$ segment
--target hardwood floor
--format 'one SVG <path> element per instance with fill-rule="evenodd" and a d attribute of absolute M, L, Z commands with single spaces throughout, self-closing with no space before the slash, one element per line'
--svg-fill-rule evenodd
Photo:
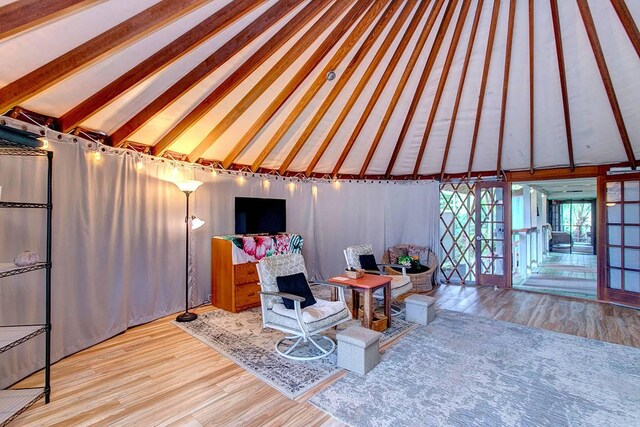
<path fill-rule="evenodd" d="M 337 426 L 342 424 L 306 402 L 314 391 L 292 401 L 199 341 L 170 324 L 172 316 L 133 328 L 109 340 L 64 359 L 52 367 L 52 399 L 49 405 L 38 403 L 13 422 L 14 426 L 153 425 L 178 426 L 224 425 L 261 426 Z M 443 285 L 431 292 L 436 299 L 437 308 L 457 311 L 640 348 L 640 311 L 628 308 L 529 292 L 481 287 Z M 34 374 L 17 386 L 33 386 L 39 383 L 41 374 Z"/>

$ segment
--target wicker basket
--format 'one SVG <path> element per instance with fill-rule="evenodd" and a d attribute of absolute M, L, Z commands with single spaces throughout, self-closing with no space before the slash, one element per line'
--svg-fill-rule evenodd
<path fill-rule="evenodd" d="M 364 273 L 364 270 L 360 269 L 356 269 L 355 271 L 347 270 L 345 270 L 345 275 L 350 278 L 353 279 L 357 279 L 363 277 Z"/>
<path fill-rule="evenodd" d="M 427 292 L 433 290 L 433 276 L 438 264 L 436 255 L 431 251 L 429 251 L 427 264 L 428 270 L 424 272 L 413 274 L 407 273 L 414 288 L 414 292 Z M 385 267 L 386 273 L 390 275 L 400 275 L 403 273 L 390 267 Z M 382 263 L 389 263 L 390 259 L 389 258 L 388 251 L 385 251 L 382 257 Z"/>
<path fill-rule="evenodd" d="M 379 332 L 383 332 L 387 329 L 388 325 L 388 318 L 382 312 L 374 311 L 372 320 L 371 325 L 371 330 Z M 358 311 L 358 318 L 364 319 L 363 309 L 361 307 Z"/>

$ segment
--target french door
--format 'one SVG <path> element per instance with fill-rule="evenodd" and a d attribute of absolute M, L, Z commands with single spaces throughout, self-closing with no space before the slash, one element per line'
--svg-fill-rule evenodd
<path fill-rule="evenodd" d="M 630 174 L 602 176 L 598 177 L 598 217 L 603 219 L 598 222 L 598 299 L 611 302 L 640 307 L 640 172 Z"/>
<path fill-rule="evenodd" d="M 477 283 L 483 285 L 491 285 L 505 287 L 511 286 L 511 232 L 510 228 L 511 204 L 510 184 L 502 182 L 480 182 L 476 183 L 475 214 L 476 218 L 475 237 Z"/>

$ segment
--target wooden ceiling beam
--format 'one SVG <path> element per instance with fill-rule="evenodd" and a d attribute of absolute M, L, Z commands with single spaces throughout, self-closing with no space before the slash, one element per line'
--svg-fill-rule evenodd
<path fill-rule="evenodd" d="M 216 141 L 270 86 L 275 80 L 288 70 L 291 65 L 329 28 L 332 23 L 336 21 L 352 2 L 348 1 L 341 1 L 333 4 L 326 12 L 285 54 L 251 89 L 190 153 L 188 157 L 190 161 L 194 162 L 204 154 Z M 358 0 L 302 66 L 290 81 L 285 90 L 294 91 L 315 67 L 364 12 L 372 0 Z"/>
<path fill-rule="evenodd" d="M 308 76 L 311 70 L 308 61 L 296 74 L 286 86 L 253 123 L 248 131 L 243 135 L 223 161 L 223 166 L 228 168 L 235 160 L 257 134 L 293 94 L 298 87 Z M 317 74 L 314 80 L 303 96 L 303 100 L 312 98 L 327 81 L 327 73 L 337 67 L 376 18 L 388 1 L 374 2 L 367 12 L 358 23 L 324 67 Z M 394 0 L 384 14 L 386 15 L 391 8 L 394 12 L 400 4 L 399 0 Z M 318 66 L 316 61 L 313 66 Z"/>
<path fill-rule="evenodd" d="M 410 26 L 415 24 L 415 26 L 406 32 L 376 88 L 350 138 L 356 139 L 363 128 L 371 112 L 377 103 L 379 98 L 406 48 L 419 22 L 426 11 L 429 2 L 420 2 L 418 11 L 421 13 L 416 12 Z M 436 0 L 428 16 L 425 24 L 414 47 L 411 55 L 395 91 L 387 112 L 395 107 L 401 94 L 418 59 L 438 15 L 443 5 L 442 0 Z M 385 117 L 388 122 L 389 118 L 386 113 L 381 123 L 369 149 L 360 171 L 360 175 L 364 177 L 382 136 L 382 130 L 386 128 Z"/>
<path fill-rule="evenodd" d="M 617 98 L 613 84 L 601 46 L 590 10 L 589 6 L 586 0 L 576 0 L 591 45 L 607 96 L 608 96 L 614 116 L 629 163 L 635 169 L 637 165 L 636 160 L 631 143 Z"/>
<path fill-rule="evenodd" d="M 378 82 L 374 91 L 349 138 L 341 157 L 346 158 L 348 152 L 357 139 L 364 126 L 398 63 L 409 43 L 412 36 L 427 10 L 430 1 L 420 1 L 418 6 L 409 24 L 397 46 L 391 58 Z M 395 34 L 390 38 L 385 39 L 383 45 L 389 44 L 384 52 L 377 52 L 381 55 L 377 62 L 381 61 L 388 48 L 395 38 Z M 374 65 L 372 62 L 365 73 L 372 74 L 376 68 L 370 68 Z M 401 28 L 403 24 L 402 22 L 399 27 L 393 26 L 392 31 L 398 32 Z"/>
<path fill-rule="evenodd" d="M 252 164 L 251 168 L 254 172 L 260 167 L 268 155 L 271 153 L 278 143 L 295 122 L 317 93 L 321 86 L 316 88 L 312 85 L 292 111 L 285 119 Z M 374 28 L 369 34 L 358 51 L 342 73 L 338 78 L 336 85 L 344 86 L 343 79 L 346 83 L 366 54 L 371 48 L 373 43 L 377 38 L 382 26 L 397 9 L 399 2 L 394 0 L 388 7 Z M 400 16 L 392 28 L 389 34 L 397 34 L 399 27 L 397 23 L 402 17 L 408 14 L 415 5 L 416 0 L 409 0 L 402 11 Z M 388 34 L 368 68 L 376 67 L 381 57 L 380 51 L 385 50 L 389 47 L 385 44 L 390 37 Z M 324 76 L 321 75 L 320 78 L 324 81 Z M 365 80 L 365 76 L 361 80 Z"/>
<path fill-rule="evenodd" d="M 479 0 L 477 6 L 469 38 L 463 66 L 461 73 L 453 110 L 450 122 L 449 129 L 442 161 L 440 175 L 440 179 L 443 180 L 454 131 L 459 108 L 468 70 L 470 60 L 478 28 L 481 15 L 483 8 L 484 0 Z"/>
<path fill-rule="evenodd" d="M 167 89 L 158 97 L 148 104 L 111 134 L 111 138 L 113 146 L 119 146 L 146 123 L 195 86 L 262 34 L 294 10 L 304 0 L 282 0 L 272 6 L 253 22 L 242 30 Z M 255 52 L 250 59 L 248 66 L 255 65 L 250 69 L 240 67 L 247 75 L 265 61 L 271 53 L 272 44 L 267 43 Z M 301 13 L 317 12 L 322 5 L 327 3 L 319 0 L 316 5 L 309 5 Z M 166 146 L 160 146 L 156 144 L 153 150 L 155 155 L 161 155 L 171 145 L 167 142 Z M 282 37 L 280 32 L 274 36 L 273 41 L 278 41 Z M 235 79 L 239 80 L 238 70 L 234 73 Z"/>
<path fill-rule="evenodd" d="M 97 0 L 18 0 L 0 7 L 0 39 L 6 38 L 23 31 L 27 30 L 64 14 L 72 13 L 99 1 Z"/>
<path fill-rule="evenodd" d="M 431 47 L 424 67 L 417 85 L 408 111 L 405 117 L 401 131 L 398 137 L 393 151 L 387 167 L 385 175 L 389 176 L 393 173 L 393 168 L 398 157 L 415 114 L 423 94 L 427 82 L 436 60 L 458 3 L 458 0 L 450 0 L 447 4 L 444 14 Z M 390 119 L 395 109 L 396 103 L 392 103 L 393 108 L 387 109 L 388 120 L 383 119 L 384 127 L 386 130 L 386 125 Z M 381 136 L 384 131 L 382 128 Z"/>
<path fill-rule="evenodd" d="M 640 33 L 633 17 L 628 9 L 626 4 L 624 0 L 610 0 L 631 42 L 639 57 L 640 57 Z"/>
<path fill-rule="evenodd" d="M 298 13 L 259 49 L 248 59 L 243 63 L 228 77 L 221 83 L 181 120 L 166 133 L 156 144 L 157 151 L 161 153 L 176 141 L 219 103 L 258 68 L 265 61 L 274 54 L 299 31 L 316 17 L 327 5 L 328 1 L 320 1 L 310 3 Z M 204 152 L 200 145 L 189 155 L 189 159 L 197 160 L 200 151 Z"/>
<path fill-rule="evenodd" d="M 142 81 L 148 79 L 196 48 L 265 2 L 267 0 L 234 0 L 226 5 L 167 45 L 104 87 L 60 117 L 63 132 L 67 132 L 82 122 L 107 106 L 121 95 Z"/>
<path fill-rule="evenodd" d="M 500 5 L 500 0 L 494 0 L 490 27 L 486 49 L 484 65 L 479 96 L 478 99 L 476 119 L 475 118 L 474 129 L 467 171 L 468 175 L 472 173 L 478 135 L 487 83 L 489 70 L 493 51 L 493 47 L 498 20 Z"/>
<path fill-rule="evenodd" d="M 470 0 L 463 0 L 463 2 L 446 58 L 438 85 L 431 107 L 425 130 L 417 156 L 412 176 L 417 177 L 424 153 L 426 149 L 431 130 L 440 104 L 441 99 L 450 71 L 453 61 L 470 7 Z"/>
<path fill-rule="evenodd" d="M 561 88 L 566 136 L 570 169 L 575 169 L 574 155 L 569 105 L 564 57 L 563 52 L 562 36 L 558 9 L 557 0 L 550 0 L 551 10 L 555 41 L 558 65 Z"/>
<path fill-rule="evenodd" d="M 530 126 L 529 139 L 530 165 L 529 170 L 532 175 L 534 172 L 534 112 L 534 44 L 534 0 L 529 0 L 528 7 L 528 31 L 529 53 L 529 114 Z"/>
<path fill-rule="evenodd" d="M 415 6 L 416 1 L 408 1 L 382 43 L 376 54 L 368 66 L 355 88 L 346 104 L 344 106 L 334 125 L 335 133 L 342 124 L 353 107 L 359 98 L 361 94 L 393 42 Z M 357 135 L 354 138 L 353 133 L 347 141 L 332 171 L 332 176 L 337 176 L 342 166 L 355 142 Z"/>
<path fill-rule="evenodd" d="M 496 174 L 497 176 L 501 176 L 502 164 L 502 160 L 504 141 L 504 136 L 508 90 L 509 84 L 511 57 L 514 28 L 515 18 L 515 12 L 516 4 L 515 0 L 510 0 L 508 20 L 507 38 L 505 54 L 505 59 L 502 94 L 500 117 L 500 126 L 498 142 L 498 148 Z"/>
<path fill-rule="evenodd" d="M 329 94 L 315 113 L 303 132 L 296 142 L 280 168 L 291 163 L 295 156 L 308 140 L 315 129 L 341 92 L 385 27 L 387 23 L 393 16 L 400 5 L 400 2 L 394 2 L 387 11 L 384 16 L 378 23 L 373 31 L 369 35 L 361 47 L 331 90 Z M 313 158 L 309 164 L 305 172 L 306 177 L 310 175 L 324 152 L 326 148 L 344 119 L 342 114 L 346 107 L 341 112 L 341 114 L 333 123 L 329 132 L 323 139 Z M 366 76 L 363 76 L 358 83 L 358 86 L 362 85 L 364 80 L 366 80 Z M 416 3 L 410 1 L 407 5 L 412 4 Z M 349 99 L 353 98 L 353 92 Z"/>
<path fill-rule="evenodd" d="M 207 0 L 162 0 L 152 6 L 49 62 L 30 72 L 0 89 L 0 111 L 4 111 L 26 100 L 35 96 L 70 75 L 97 61 L 108 53 L 125 47 L 207 2 Z"/>

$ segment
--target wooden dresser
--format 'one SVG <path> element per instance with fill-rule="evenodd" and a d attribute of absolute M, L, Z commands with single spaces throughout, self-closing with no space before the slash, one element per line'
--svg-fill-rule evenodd
<path fill-rule="evenodd" d="M 212 305 L 234 313 L 251 308 L 260 306 L 260 289 L 256 267 L 256 263 L 251 262 L 234 265 L 232 261 L 232 242 L 221 238 L 211 238 L 211 283 Z"/>

